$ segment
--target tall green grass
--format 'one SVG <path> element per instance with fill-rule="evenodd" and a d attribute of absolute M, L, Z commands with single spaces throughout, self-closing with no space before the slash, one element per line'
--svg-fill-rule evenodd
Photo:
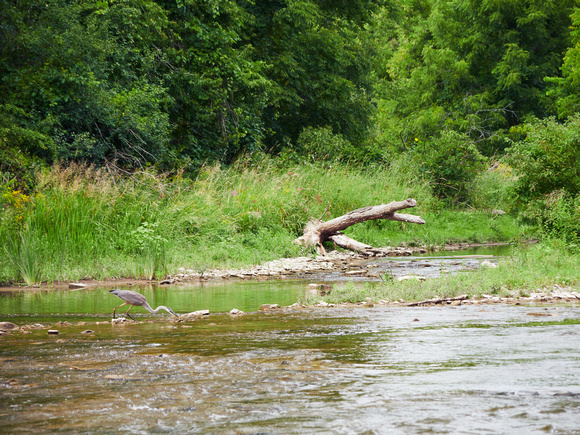
<path fill-rule="evenodd" d="M 178 174 L 170 177 L 152 172 L 142 172 L 127 176 L 80 165 L 55 166 L 38 174 L 36 191 L 25 201 L 5 201 L 0 226 L 0 241 L 7 251 L 7 256 L 0 260 L 0 282 L 20 281 L 25 278 L 19 263 L 28 262 L 30 270 L 40 269 L 31 279 L 53 281 L 126 277 L 158 278 L 181 267 L 202 271 L 212 268 L 241 267 L 283 257 L 311 254 L 292 243 L 311 217 L 329 219 L 360 207 L 413 197 L 419 206 L 406 212 L 421 215 L 428 221 L 424 226 L 391 222 L 371 222 L 351 227 L 350 234 L 361 241 L 378 246 L 393 245 L 402 242 L 424 244 L 471 240 L 475 241 L 506 240 L 516 235 L 518 230 L 508 216 L 494 222 L 486 213 L 457 213 L 440 210 L 440 203 L 431 196 L 429 186 L 417 176 L 418 171 L 404 162 L 394 162 L 388 167 L 369 167 L 359 168 L 337 163 L 327 163 L 284 166 L 277 161 L 264 156 L 241 159 L 230 167 L 204 166 L 193 181 Z M 20 197 L 5 186 L 4 190 L 9 198 Z M 26 244 L 30 236 L 35 245 Z"/>
<path fill-rule="evenodd" d="M 36 233 L 29 229 L 11 237 L 7 237 L 4 253 L 9 267 L 16 271 L 15 276 L 24 281 L 28 286 L 32 286 L 40 284 L 43 276 L 41 252 Z"/>

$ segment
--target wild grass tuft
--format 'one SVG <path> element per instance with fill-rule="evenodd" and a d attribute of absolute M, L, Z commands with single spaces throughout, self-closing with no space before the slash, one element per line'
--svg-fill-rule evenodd
<path fill-rule="evenodd" d="M 41 254 L 37 238 L 32 230 L 28 230 L 20 233 L 18 236 L 9 238 L 5 247 L 5 251 L 6 257 L 18 274 L 16 279 L 21 279 L 29 286 L 33 286 L 39 284 L 42 280 L 43 271 L 42 268 Z"/>

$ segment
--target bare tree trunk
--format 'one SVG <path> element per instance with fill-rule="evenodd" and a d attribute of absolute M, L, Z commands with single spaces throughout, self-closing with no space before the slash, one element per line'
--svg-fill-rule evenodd
<path fill-rule="evenodd" d="M 421 224 L 426 222 L 418 216 L 396 213 L 397 211 L 416 206 L 416 200 L 410 198 L 404 201 L 393 202 L 376 206 L 370 206 L 354 210 L 342 216 L 324 222 L 319 219 L 312 219 L 306 225 L 304 231 L 304 235 L 295 240 L 295 242 L 304 246 L 317 246 L 319 254 L 324 255 L 325 251 L 322 243 L 327 240 L 330 240 L 340 247 L 369 255 L 376 253 L 381 250 L 359 242 L 340 233 L 343 230 L 357 223 L 378 219 L 384 219 Z"/>

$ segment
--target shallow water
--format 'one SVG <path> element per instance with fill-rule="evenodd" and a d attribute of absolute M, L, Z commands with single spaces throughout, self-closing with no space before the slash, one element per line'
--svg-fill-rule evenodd
<path fill-rule="evenodd" d="M 580 312 L 578 307 L 535 307 L 494 305 L 426 308 L 385 307 L 348 309 L 304 309 L 254 313 L 236 317 L 223 314 L 190 323 L 171 323 L 158 316 L 155 321 L 124 325 L 99 324 L 59 326 L 60 336 L 48 336 L 46 329 L 0 337 L 0 425 L 4 432 L 28 431 L 224 433 L 326 434 L 441 433 L 580 433 Z M 89 327 L 94 333 L 82 334 Z"/>
<path fill-rule="evenodd" d="M 29 291 L 0 293 L 0 320 L 23 324 L 40 323 L 60 331 L 59 335 L 47 335 L 47 328 L 0 336 L 0 427 L 3 432 L 79 432 L 272 434 L 393 434 L 442 433 L 481 434 L 580 433 L 580 306 L 555 306 L 472 305 L 455 307 L 397 307 L 310 309 L 288 309 L 256 313 L 262 303 L 292 304 L 310 281 L 278 281 L 217 283 L 201 286 L 148 287 L 139 289 L 153 306 L 166 305 L 181 313 L 209 308 L 212 314 L 194 322 L 173 322 L 165 311 L 153 316 L 137 306 L 130 311 L 141 322 L 111 326 L 111 310 L 122 302 L 103 288 L 69 291 Z M 403 263 L 418 270 L 434 267 L 419 265 L 436 258 L 408 258 Z M 236 317 L 224 314 L 234 307 L 250 313 Z M 454 258 L 439 257 L 438 261 L 458 261 Z M 390 264 L 387 258 L 377 268 Z"/>
<path fill-rule="evenodd" d="M 125 288 L 143 293 L 153 308 L 162 305 L 170 307 L 180 314 L 208 309 L 212 312 L 228 312 L 234 308 L 244 311 L 257 311 L 262 304 L 268 303 L 286 306 L 295 303 L 307 284 L 302 281 L 271 280 L 262 282 L 250 281 L 209 283 L 202 286 L 195 284 L 135 287 Z M 0 321 L 21 322 L 25 323 L 40 322 L 109 320 L 115 307 L 121 305 L 124 301 L 109 293 L 110 287 L 94 287 L 80 290 L 31 290 L 8 292 L 0 292 Z M 165 311 L 153 317 L 141 307 L 133 307 L 129 313 L 137 319 L 169 316 Z M 118 308 L 117 313 L 122 316 L 129 307 Z"/>

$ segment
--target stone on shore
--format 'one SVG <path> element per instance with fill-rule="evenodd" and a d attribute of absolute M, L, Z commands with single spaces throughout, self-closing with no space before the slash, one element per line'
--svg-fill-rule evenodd
<path fill-rule="evenodd" d="M 71 289 L 84 289 L 88 287 L 88 285 L 83 283 L 69 283 L 68 288 Z"/>
<path fill-rule="evenodd" d="M 0 330 L 7 331 L 20 329 L 19 326 L 13 323 L 9 322 L 0 322 Z"/>
<path fill-rule="evenodd" d="M 280 306 L 277 304 L 264 304 L 258 309 L 261 311 L 268 311 L 280 309 Z"/>
<path fill-rule="evenodd" d="M 111 319 L 111 324 L 115 325 L 120 324 L 128 323 L 129 321 L 128 319 L 123 317 L 124 318 L 117 318 Z"/>
<path fill-rule="evenodd" d="M 404 276 L 396 277 L 397 281 L 414 280 L 421 281 L 425 281 L 426 279 L 426 278 L 422 276 L 406 275 Z"/>
<path fill-rule="evenodd" d="M 231 315 L 238 315 L 245 314 L 244 312 L 238 309 L 235 308 L 233 309 L 228 313 Z"/>

